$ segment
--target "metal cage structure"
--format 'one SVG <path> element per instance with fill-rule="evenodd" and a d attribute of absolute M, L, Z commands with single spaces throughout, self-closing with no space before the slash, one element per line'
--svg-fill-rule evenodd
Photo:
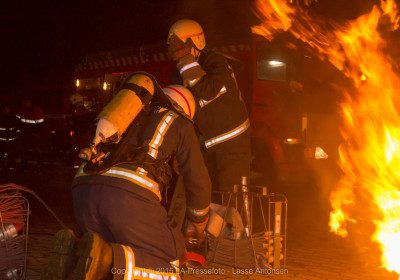
<path fill-rule="evenodd" d="M 287 200 L 285 196 L 281 194 L 269 194 L 266 187 L 253 187 L 241 186 L 235 186 L 233 192 L 217 192 L 221 197 L 222 204 L 226 209 L 233 208 L 239 212 L 241 218 L 244 222 L 244 232 L 228 236 L 221 234 L 228 225 L 224 222 L 221 226 L 218 236 L 207 234 L 206 255 L 207 261 L 211 263 L 217 263 L 237 268 L 262 269 L 268 268 L 275 269 L 285 268 L 286 260 L 287 226 Z M 226 221 L 227 210 L 222 220 Z"/>
<path fill-rule="evenodd" d="M 28 200 L 23 196 L 19 190 L 7 185 L 2 185 L 0 189 L 0 279 L 15 280 L 22 280 L 27 278 L 27 247 L 29 227 L 29 221 L 30 209 Z"/>

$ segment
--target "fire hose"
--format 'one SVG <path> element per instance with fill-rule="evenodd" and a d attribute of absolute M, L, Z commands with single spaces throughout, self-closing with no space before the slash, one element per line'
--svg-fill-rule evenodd
<path fill-rule="evenodd" d="M 52 215 L 63 228 L 68 229 L 68 228 L 55 213 L 35 192 L 28 188 L 14 184 L 15 183 L 7 183 L 9 184 L 0 185 L 0 215 L 2 215 L 4 222 L 7 218 L 8 223 L 13 223 L 13 221 L 21 221 L 18 218 L 22 211 L 20 206 L 21 200 L 11 199 L 6 197 L 11 197 L 8 195 L 3 197 L 2 194 L 6 192 L 14 191 L 16 194 L 21 195 L 20 192 L 21 191 L 28 193 L 35 197 L 45 208 L 48 212 L 49 211 Z M 7 214 L 3 215 L 3 210 Z M 14 206 L 9 208 L 7 205 Z M 8 204 L 2 204 L 7 201 Z"/>
<path fill-rule="evenodd" d="M 25 279 L 26 269 L 27 240 L 28 232 L 29 208 L 29 203 L 23 196 L 21 192 L 25 192 L 30 194 L 36 198 L 54 217 L 63 228 L 67 229 L 67 227 L 59 218 L 51 208 L 33 191 L 25 187 L 11 183 L 0 185 L 0 279 Z"/>

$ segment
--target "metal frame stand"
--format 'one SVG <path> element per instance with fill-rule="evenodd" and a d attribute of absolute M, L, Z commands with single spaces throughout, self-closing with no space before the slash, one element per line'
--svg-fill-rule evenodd
<path fill-rule="evenodd" d="M 270 268 L 277 269 L 285 267 L 286 257 L 287 221 L 287 200 L 285 196 L 281 194 L 268 194 L 266 187 L 245 188 L 236 186 L 232 192 L 218 192 L 225 201 L 221 199 L 223 205 L 227 208 L 232 207 L 238 210 L 245 226 L 245 231 L 241 236 L 231 237 L 221 236 L 215 237 L 210 234 L 207 235 L 206 253 L 207 261 L 214 263 L 218 263 L 237 268 Z M 221 233 L 226 225 L 224 223 L 221 227 Z M 228 211 L 225 211 L 224 222 Z"/>

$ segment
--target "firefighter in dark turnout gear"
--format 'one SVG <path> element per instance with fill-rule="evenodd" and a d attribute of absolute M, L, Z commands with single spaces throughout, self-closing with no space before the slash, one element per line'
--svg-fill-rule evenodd
<path fill-rule="evenodd" d="M 165 210 L 161 203 L 162 195 L 170 183 L 171 159 L 175 158 L 185 182 L 187 197 L 187 218 L 191 227 L 195 228 L 198 236 L 202 236 L 208 219 L 211 191 L 211 183 L 201 155 L 199 143 L 190 118 L 194 113 L 194 102 L 190 92 L 185 87 L 171 86 L 165 91 L 172 101 L 152 108 L 142 125 L 138 134 L 139 140 L 133 139 L 131 141 L 140 143 L 140 148 L 128 151 L 120 161 L 98 174 L 86 174 L 84 166 L 79 170 L 72 184 L 74 209 L 77 221 L 82 230 L 87 232 L 78 243 L 79 260 L 68 279 L 105 279 L 112 274 L 113 279 L 126 279 L 149 278 L 177 279 L 178 262 L 185 250 L 184 239 L 180 229 L 168 218 Z M 65 232 L 59 239 L 71 240 Z M 128 127 L 125 137 L 131 135 Z"/>
<path fill-rule="evenodd" d="M 170 57 L 177 62 L 177 66 L 184 84 L 192 91 L 198 109 L 194 118 L 194 122 L 203 138 L 205 152 L 204 156 L 213 184 L 213 190 L 231 191 L 234 184 L 240 184 L 242 176 L 250 178 L 250 170 L 251 152 L 248 114 L 235 78 L 234 73 L 225 56 L 212 50 L 205 49 L 206 42 L 201 26 L 194 20 L 182 19 L 171 26 L 168 37 L 168 52 Z"/>
<path fill-rule="evenodd" d="M 3 103 L 0 107 L 0 155 L 1 159 L 0 160 L 0 170 L 6 170 L 14 168 L 15 160 L 15 152 L 16 148 L 17 136 L 18 121 L 12 112 L 10 107 Z"/>
<path fill-rule="evenodd" d="M 45 115 L 42 109 L 37 105 L 33 103 L 32 99 L 27 96 L 22 98 L 21 106 L 19 107 L 15 116 L 19 121 L 18 127 L 20 134 L 18 141 L 18 148 L 19 156 L 21 160 L 22 169 L 25 170 L 28 166 L 28 162 L 32 161 L 38 163 L 42 162 L 43 155 L 43 151 L 47 149 L 41 137 L 44 127 Z"/>

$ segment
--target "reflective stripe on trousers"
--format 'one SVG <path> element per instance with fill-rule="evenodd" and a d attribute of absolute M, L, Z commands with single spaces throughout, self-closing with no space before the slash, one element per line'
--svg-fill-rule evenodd
<path fill-rule="evenodd" d="M 188 207 L 187 208 L 188 211 L 193 215 L 199 217 L 204 216 L 209 212 L 210 206 L 205 207 L 207 208 L 201 209 L 195 209 Z"/>
<path fill-rule="evenodd" d="M 249 128 L 250 124 L 250 122 L 248 118 L 246 121 L 237 127 L 225 133 L 207 140 L 205 142 L 205 147 L 208 148 L 224 142 L 234 138 L 241 134 Z"/>
<path fill-rule="evenodd" d="M 160 271 L 149 269 L 137 267 L 135 265 L 135 255 L 131 247 L 126 245 L 118 244 L 123 250 L 124 257 L 125 261 L 123 262 L 125 267 L 117 267 L 111 270 L 115 274 L 121 274 L 114 278 L 127 280 L 140 279 L 145 279 L 166 280 L 177 280 L 181 279 L 178 273 L 164 272 L 168 269 L 164 269 L 165 271 L 160 270 Z M 179 271 L 179 261 L 175 261 L 171 263 L 174 270 Z M 175 267 L 178 266 L 178 268 Z"/>

